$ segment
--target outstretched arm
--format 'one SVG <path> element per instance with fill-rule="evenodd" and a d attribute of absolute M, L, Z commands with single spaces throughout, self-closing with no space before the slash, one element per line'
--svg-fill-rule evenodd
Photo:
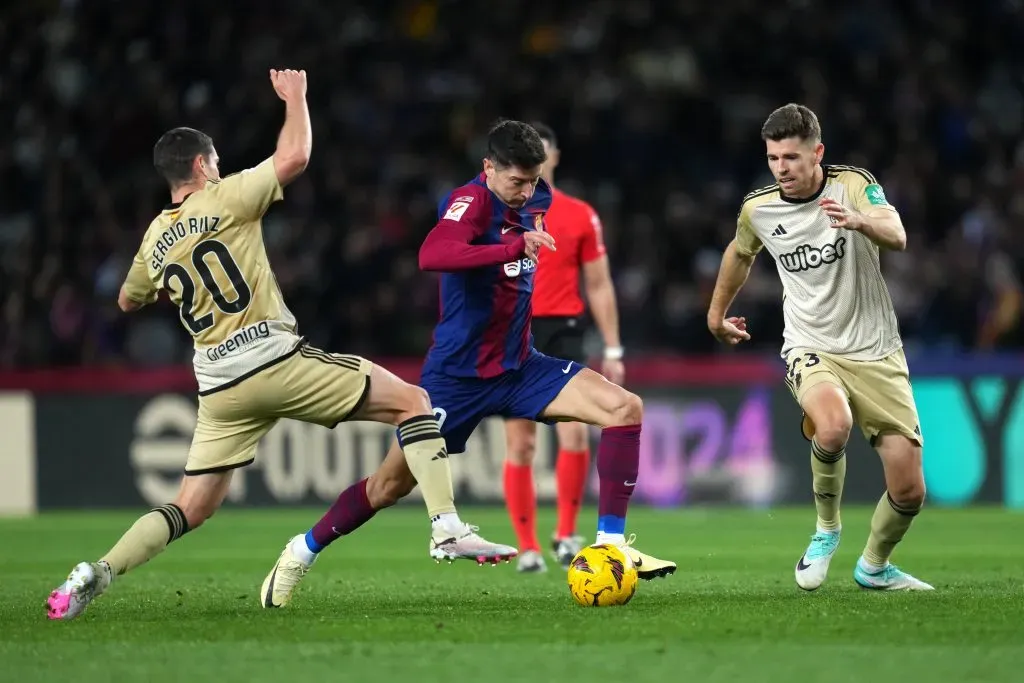
<path fill-rule="evenodd" d="M 295 180 L 306 168 L 311 157 L 312 135 L 310 118 L 306 96 L 306 71 L 285 70 L 279 71 L 271 69 L 270 76 L 275 91 L 286 106 L 285 121 L 280 132 L 273 160 L 279 184 L 283 187 Z"/>
<path fill-rule="evenodd" d="M 709 308 L 707 319 L 709 329 L 716 338 L 725 343 L 734 344 L 751 339 L 746 330 L 745 318 L 726 318 L 727 311 L 749 276 L 755 257 L 739 251 L 734 239 L 725 250 Z"/>

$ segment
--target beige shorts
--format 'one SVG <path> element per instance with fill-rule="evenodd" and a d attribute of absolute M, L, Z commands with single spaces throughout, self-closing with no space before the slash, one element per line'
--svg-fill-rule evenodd
<path fill-rule="evenodd" d="M 282 418 L 289 418 L 332 428 L 352 415 L 360 408 L 369 394 L 372 362 L 357 356 L 328 353 L 304 344 L 291 354 L 230 387 L 199 397 L 198 419 L 184 474 L 191 475 L 222 471 L 244 466 L 253 462 L 258 441 Z"/>
<path fill-rule="evenodd" d="M 823 382 L 835 384 L 843 390 L 849 402 L 854 419 L 866 438 L 874 445 L 876 438 L 883 433 L 899 433 L 923 447 L 923 437 L 909 378 L 909 372 L 903 349 L 898 350 L 883 359 L 872 361 L 857 361 L 826 353 L 795 348 L 786 357 L 786 383 L 801 407 L 803 397 L 810 388 Z M 814 425 L 805 413 L 801 427 L 804 437 L 810 439 L 814 433 Z"/>

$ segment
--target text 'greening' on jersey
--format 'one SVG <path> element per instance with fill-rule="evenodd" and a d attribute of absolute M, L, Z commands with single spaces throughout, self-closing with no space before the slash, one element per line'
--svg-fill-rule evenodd
<path fill-rule="evenodd" d="M 230 386 L 292 352 L 300 344 L 295 317 L 288 309 L 269 263 L 262 235 L 262 218 L 271 203 L 284 197 L 270 157 L 258 166 L 216 181 L 210 179 L 203 189 L 189 195 L 180 203 L 168 205 L 149 225 L 125 281 L 126 296 L 139 304 L 153 303 L 163 288 L 179 308 L 181 322 L 194 339 L 194 368 L 201 395 Z"/>

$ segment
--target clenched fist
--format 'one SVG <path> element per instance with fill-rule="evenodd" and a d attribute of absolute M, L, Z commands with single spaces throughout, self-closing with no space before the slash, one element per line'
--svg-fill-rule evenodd
<path fill-rule="evenodd" d="M 303 70 L 295 70 L 287 69 L 279 71 L 275 69 L 270 69 L 270 79 L 275 91 L 281 100 L 287 102 L 291 100 L 301 100 L 305 98 L 307 87 L 306 72 Z"/>

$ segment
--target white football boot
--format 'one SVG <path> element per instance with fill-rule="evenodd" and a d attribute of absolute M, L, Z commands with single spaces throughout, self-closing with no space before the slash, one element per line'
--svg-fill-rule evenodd
<path fill-rule="evenodd" d="M 501 561 L 508 562 L 518 555 L 518 550 L 513 547 L 488 541 L 477 534 L 479 527 L 460 522 L 449 527 L 438 525 L 433 526 L 429 548 L 429 555 L 438 563 L 442 560 L 446 560 L 450 563 L 457 559 L 468 559 L 476 561 L 480 565 L 488 564 L 495 565 Z"/>
<path fill-rule="evenodd" d="M 647 581 L 657 578 L 668 577 L 676 571 L 677 567 L 675 562 L 660 559 L 639 551 L 633 545 L 636 535 L 632 533 L 626 541 L 618 546 L 631 560 L 636 568 L 639 579 Z"/>
<path fill-rule="evenodd" d="M 552 540 L 552 547 L 554 556 L 563 569 L 568 570 L 574 558 L 582 549 L 585 542 L 585 537 L 578 535 Z"/>
<path fill-rule="evenodd" d="M 63 584 L 51 592 L 47 601 L 47 617 L 52 620 L 72 620 L 83 612 L 90 602 L 104 592 L 112 581 L 111 567 L 105 562 L 81 562 L 74 567 Z"/>
<path fill-rule="evenodd" d="M 543 573 L 547 571 L 547 567 L 544 558 L 540 552 L 535 550 L 527 550 L 519 555 L 517 565 L 517 571 L 521 573 Z"/>
<path fill-rule="evenodd" d="M 305 534 L 301 534 L 292 538 L 281 553 L 277 561 L 263 582 L 260 594 L 260 603 L 263 608 L 278 608 L 286 606 L 291 600 L 298 585 L 308 572 L 316 558 L 316 554 L 312 554 L 312 561 L 307 562 L 299 553 L 293 551 L 293 544 L 303 544 L 298 547 L 306 547 Z M 306 552 L 307 556 L 312 553 Z"/>
<path fill-rule="evenodd" d="M 929 591 L 934 590 L 933 586 L 920 580 L 901 570 L 893 564 L 889 563 L 879 569 L 868 568 L 862 556 L 858 561 L 854 571 L 854 580 L 861 588 L 880 591 Z"/>
<path fill-rule="evenodd" d="M 827 531 L 819 529 L 813 536 L 805 552 L 798 561 L 795 568 L 795 577 L 797 585 L 802 589 L 810 591 L 818 588 L 825 582 L 830 562 L 839 546 L 841 533 L 839 529 Z"/>

